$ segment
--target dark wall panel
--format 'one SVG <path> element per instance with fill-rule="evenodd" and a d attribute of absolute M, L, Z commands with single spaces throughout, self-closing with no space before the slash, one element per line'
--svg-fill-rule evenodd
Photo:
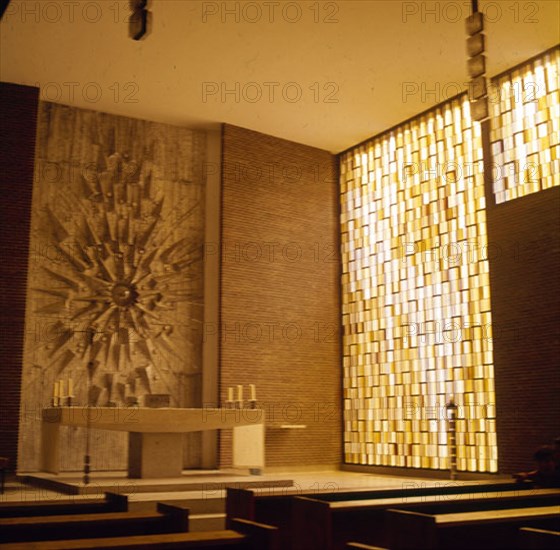
<path fill-rule="evenodd" d="M 560 434 L 560 286 L 560 188 L 556 187 L 488 208 L 487 215 L 489 242 L 493 244 L 489 258 L 493 325 L 497 427 L 500 472 L 507 473 L 532 467 L 532 452 L 540 445 L 549 444 L 554 437 Z"/>
<path fill-rule="evenodd" d="M 10 458 L 10 468 L 15 469 L 17 456 L 23 346 L 25 326 L 25 308 L 29 246 L 30 217 L 32 200 L 37 110 L 39 89 L 8 83 L 0 83 L 0 125 L 1 131 L 0 156 L 1 189 L 0 212 L 0 352 L 1 362 L 0 371 L 2 379 L 0 386 L 0 455 Z"/>

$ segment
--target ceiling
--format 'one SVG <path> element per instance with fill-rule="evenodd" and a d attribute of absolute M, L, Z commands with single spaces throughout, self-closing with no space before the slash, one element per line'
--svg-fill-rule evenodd
<path fill-rule="evenodd" d="M 12 0 L 0 22 L 0 77 L 3 81 L 42 86 L 42 99 L 118 114 L 174 124 L 210 128 L 223 121 L 337 153 L 463 90 L 467 80 L 464 21 L 469 14 L 469 1 L 412 2 L 372 0 L 236 2 L 185 0 L 151 0 L 152 32 L 141 42 L 128 38 L 128 0 L 34 2 L 30 0 Z M 560 42 L 560 1 L 550 0 L 531 2 L 508 0 L 489 2 L 480 0 L 479 7 L 487 16 L 488 74 L 494 75 Z"/>

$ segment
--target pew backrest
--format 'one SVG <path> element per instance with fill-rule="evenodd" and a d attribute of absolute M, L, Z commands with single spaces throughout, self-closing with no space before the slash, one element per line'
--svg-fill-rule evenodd
<path fill-rule="evenodd" d="M 400 550 L 449 548 L 454 540 L 454 548 L 474 548 L 483 540 L 489 542 L 494 537 L 493 542 L 501 546 L 492 546 L 498 548 L 514 548 L 517 539 L 517 529 L 525 522 L 529 525 L 536 523 L 557 524 L 560 520 L 560 506 L 537 506 L 525 508 L 519 508 L 439 514 L 426 514 L 409 510 L 388 509 L 387 514 L 387 522 L 389 534 L 389 547 L 393 550 Z"/>
<path fill-rule="evenodd" d="M 157 534 L 137 536 L 48 541 L 0 544 L 1 550 L 75 550 L 98 549 L 137 549 L 148 548 L 162 550 L 179 550 L 209 548 L 222 549 L 226 548 L 247 550 L 248 537 L 241 533 L 230 530 L 183 533 Z"/>
<path fill-rule="evenodd" d="M 283 550 L 280 543 L 279 531 L 277 527 L 263 524 L 240 518 L 232 518 L 232 529 L 242 533 L 248 537 L 251 550 Z"/>
<path fill-rule="evenodd" d="M 265 503 L 272 506 L 277 502 L 280 506 L 286 497 L 306 497 L 331 502 L 342 501 L 395 498 L 403 500 L 416 497 L 429 496 L 457 495 L 465 493 L 474 494 L 494 492 L 516 492 L 531 491 L 534 486 L 530 483 L 519 483 L 503 482 L 486 484 L 450 482 L 441 483 L 434 487 L 418 487 L 418 483 L 404 482 L 402 488 L 394 489 L 385 489 L 365 490 L 361 488 L 353 490 L 335 491 L 303 491 L 295 487 L 275 488 L 272 495 L 269 490 L 231 488 L 227 488 L 226 495 L 226 518 L 235 517 L 258 521 L 266 518 L 259 518 L 259 507 Z"/>
<path fill-rule="evenodd" d="M 228 488 L 226 490 L 226 527 L 230 529 L 230 518 L 241 518 L 249 520 L 256 520 L 255 513 L 255 495 L 254 491 L 236 488 Z"/>
<path fill-rule="evenodd" d="M 274 527 L 246 520 L 233 518 L 233 522 L 238 530 L 227 530 L 186 533 L 155 534 L 139 536 L 115 537 L 88 539 L 45 541 L 31 543 L 16 543 L 1 545 L 2 550 L 73 550 L 97 549 L 156 548 L 161 550 L 206 549 L 216 548 L 222 550 L 226 548 L 244 550 L 282 550 L 278 537 L 278 530 Z"/>
<path fill-rule="evenodd" d="M 547 550 L 560 548 L 560 531 L 556 531 L 533 528 L 524 527 L 520 528 L 519 549 L 530 550 Z"/>
<path fill-rule="evenodd" d="M 395 508 L 427 515 L 474 512 L 484 510 L 498 511 L 507 508 L 520 508 L 548 506 L 560 503 L 560 489 L 543 489 L 519 494 L 505 493 L 496 493 L 483 496 L 479 493 L 455 495 L 459 500 L 449 500 L 451 495 L 446 495 L 443 501 L 440 496 L 416 497 L 409 498 L 404 502 L 398 498 L 359 500 L 328 502 L 318 498 L 296 497 L 292 498 L 292 522 L 289 528 L 289 533 L 281 533 L 282 540 L 287 541 L 286 548 L 292 547 L 296 550 L 311 548 L 328 550 L 339 547 L 356 535 L 357 540 L 381 546 L 389 544 L 386 526 L 386 514 L 388 509 Z"/>
<path fill-rule="evenodd" d="M 105 492 L 105 499 L 67 499 L 51 501 L 35 501 L 15 503 L 9 502 L 0 503 L 0 518 L 18 517 L 41 516 L 93 513 L 116 512 L 126 512 L 128 509 L 128 496 L 117 493 Z"/>
<path fill-rule="evenodd" d="M 296 497 L 293 499 L 291 523 L 292 527 L 289 539 L 292 550 L 328 550 L 332 547 L 333 529 L 333 517 L 331 513 L 331 507 L 330 503 L 307 497 Z"/>
<path fill-rule="evenodd" d="M 167 504 L 158 504 L 158 511 L 154 513 L 150 512 L 112 512 L 89 514 L 74 514 L 70 515 L 5 518 L 0 519 L 0 540 L 7 542 L 22 542 L 84 538 L 111 537 L 181 532 L 188 530 L 188 521 L 189 509 Z"/>
<path fill-rule="evenodd" d="M 355 542 L 350 542 L 346 544 L 346 549 L 349 550 L 388 550 L 377 546 L 373 546 L 361 543 Z"/>

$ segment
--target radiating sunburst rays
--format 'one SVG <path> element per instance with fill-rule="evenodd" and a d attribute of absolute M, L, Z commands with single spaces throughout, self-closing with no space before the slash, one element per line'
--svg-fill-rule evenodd
<path fill-rule="evenodd" d="M 185 347 L 194 345 L 180 333 L 177 312 L 181 306 L 185 312 L 193 311 L 182 325 L 200 323 L 201 291 L 195 280 L 200 277 L 201 243 L 179 235 L 177 228 L 189 226 L 189 218 L 199 213 L 200 201 L 165 207 L 161 187 L 154 182 L 156 168 L 149 159 L 139 163 L 117 152 L 101 157 L 97 173 L 82 173 L 80 193 L 60 192 L 60 202 L 45 208 L 45 217 L 60 260 L 55 265 L 43 266 L 42 285 L 31 290 L 43 296 L 35 313 L 55 316 L 57 320 L 50 330 L 52 336 L 40 354 L 43 368 L 55 379 L 72 374 L 78 386 L 86 387 L 88 362 L 94 366 L 89 398 L 93 403 L 124 402 L 127 397 L 153 393 L 156 385 L 160 392 L 171 394 L 174 404 L 180 404 L 178 394 L 182 376 L 199 373 L 200 364 L 190 364 L 185 371 Z M 93 338 L 85 336 L 90 326 L 95 332 Z"/>

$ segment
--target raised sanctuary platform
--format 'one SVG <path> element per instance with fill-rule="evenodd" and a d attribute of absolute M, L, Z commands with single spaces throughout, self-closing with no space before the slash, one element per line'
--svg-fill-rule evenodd
<path fill-rule="evenodd" d="M 201 492 L 208 494 L 214 494 L 229 488 L 259 489 L 263 488 L 284 488 L 293 486 L 293 480 L 280 475 L 265 475 L 257 477 L 229 470 L 184 470 L 179 477 L 152 479 L 129 479 L 125 471 L 105 472 L 92 472 L 90 482 L 87 486 L 83 482 L 83 474 L 79 472 L 63 472 L 58 474 L 44 473 L 18 473 L 18 478 L 21 483 L 64 494 L 73 495 L 87 495 L 92 498 L 98 496 L 102 496 L 106 491 L 129 495 L 137 495 L 153 493 L 172 493 Z"/>
<path fill-rule="evenodd" d="M 233 467 L 261 471 L 265 464 L 264 451 L 264 422 L 265 414 L 262 409 L 191 408 L 91 407 L 50 407 L 43 410 L 41 440 L 41 467 L 44 472 L 55 474 L 59 473 L 60 451 L 59 433 L 61 426 L 72 426 L 95 430 L 125 431 L 129 433 L 128 474 L 129 478 L 174 478 L 182 476 L 183 449 L 182 434 L 190 432 L 224 429 L 233 429 Z"/>

